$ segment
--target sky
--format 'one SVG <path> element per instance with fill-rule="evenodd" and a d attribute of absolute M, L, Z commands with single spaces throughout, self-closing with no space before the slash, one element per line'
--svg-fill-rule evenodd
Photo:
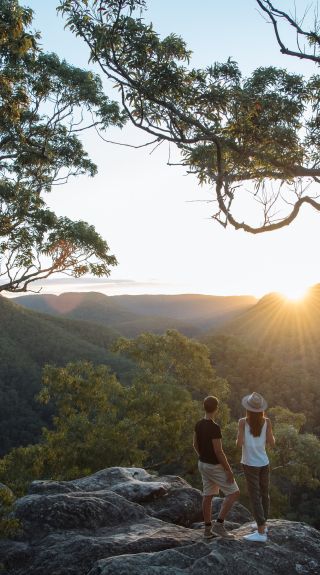
<path fill-rule="evenodd" d="M 163 144 L 151 156 L 148 148 L 137 150 L 104 143 L 94 132 L 85 135 L 83 140 L 91 158 L 98 165 L 98 175 L 93 179 L 85 176 L 69 181 L 66 185 L 56 188 L 47 198 L 48 203 L 58 214 L 87 221 L 107 240 L 111 253 L 115 254 L 119 263 L 112 271 L 109 280 L 90 281 L 52 280 L 47 282 L 42 292 L 59 293 L 66 290 L 101 291 L 110 295 L 121 293 L 202 293 L 218 295 L 252 294 L 259 297 L 272 291 L 279 291 L 294 296 L 313 284 L 320 282 L 319 264 L 316 256 L 320 238 L 320 215 L 306 208 L 290 227 L 274 232 L 255 236 L 230 228 L 224 229 L 210 217 L 215 211 L 212 188 L 199 186 L 195 177 L 185 175 L 183 168 L 167 166 L 168 148 Z M 173 31 L 182 36 L 193 51 L 192 65 L 201 67 L 231 58 L 237 61 L 243 73 L 248 74 L 258 67 L 272 65 L 286 68 L 290 71 L 308 75 L 315 72 L 313 65 L 280 55 L 271 27 L 258 11 L 255 0 L 196 0 L 148 0 L 146 19 L 150 19 L 162 37 Z M 56 13 L 57 0 L 27 0 L 22 3 L 35 11 L 34 27 L 42 33 L 42 48 L 49 52 L 53 51 L 70 63 L 84 68 L 88 68 L 88 51 L 83 42 L 64 29 L 64 21 Z M 122 131 L 112 128 L 105 137 L 122 142 L 136 144 L 145 141 L 145 137 L 128 125 Z M 305 0 L 299 0 L 294 3 L 301 14 L 306 4 Z M 282 9 L 291 9 L 294 5 L 291 0 L 282 0 Z M 116 95 L 104 79 L 105 90 L 113 100 Z"/>

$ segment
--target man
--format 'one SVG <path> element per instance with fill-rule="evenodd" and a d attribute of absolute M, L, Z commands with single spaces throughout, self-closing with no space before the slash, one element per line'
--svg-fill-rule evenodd
<path fill-rule="evenodd" d="M 218 399 L 213 396 L 208 396 L 204 400 L 205 417 L 196 423 L 193 442 L 194 448 L 199 458 L 198 467 L 202 477 L 203 487 L 203 498 L 202 507 L 205 526 L 205 530 L 204 537 L 209 539 L 215 536 L 221 536 L 228 539 L 232 539 L 235 537 L 227 531 L 224 526 L 224 521 L 228 513 L 239 496 L 240 492 L 237 484 L 234 479 L 233 473 L 227 459 L 222 447 L 220 426 L 214 421 L 214 417 L 218 408 Z M 219 495 L 219 487 L 225 496 L 219 515 L 216 521 L 212 524 L 212 499 L 214 495 Z"/>

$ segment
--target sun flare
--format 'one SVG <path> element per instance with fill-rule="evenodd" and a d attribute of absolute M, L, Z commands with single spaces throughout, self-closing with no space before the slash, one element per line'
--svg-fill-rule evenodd
<path fill-rule="evenodd" d="M 293 302 L 299 302 L 303 300 L 305 298 L 308 291 L 308 288 L 295 285 L 291 285 L 287 287 L 289 288 L 283 289 L 281 290 L 281 294 L 288 300 L 289 300 Z"/>

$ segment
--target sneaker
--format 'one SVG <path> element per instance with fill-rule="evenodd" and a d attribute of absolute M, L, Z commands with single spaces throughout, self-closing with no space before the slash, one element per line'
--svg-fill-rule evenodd
<path fill-rule="evenodd" d="M 247 541 L 264 542 L 268 541 L 267 540 L 267 533 L 261 534 L 257 531 L 256 531 L 251 534 L 243 536 L 245 537 L 243 538 L 247 540 Z"/>
<path fill-rule="evenodd" d="M 250 528 L 255 529 L 253 530 L 257 531 L 257 525 L 256 523 L 252 523 L 251 525 L 250 523 Z M 265 530 L 266 535 L 268 532 L 268 528 L 266 525 Z"/>
<path fill-rule="evenodd" d="M 211 526 L 207 525 L 209 526 L 205 526 L 204 537 L 206 539 L 210 539 L 215 537 L 215 535 L 212 530 Z"/>
<path fill-rule="evenodd" d="M 212 526 L 212 530 L 214 534 L 222 537 L 226 539 L 235 539 L 235 536 L 227 531 L 222 523 L 217 522 L 213 522 L 215 523 Z"/>

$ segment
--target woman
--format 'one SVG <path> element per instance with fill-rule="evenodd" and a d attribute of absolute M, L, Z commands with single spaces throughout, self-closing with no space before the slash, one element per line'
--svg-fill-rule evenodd
<path fill-rule="evenodd" d="M 266 451 L 266 445 L 275 446 L 275 441 L 270 420 L 266 418 L 264 413 L 267 407 L 267 401 L 258 393 L 255 392 L 242 398 L 242 404 L 246 409 L 246 417 L 239 420 L 237 443 L 237 447 L 242 447 L 242 456 L 241 460 L 247 484 L 248 492 L 253 512 L 257 525 L 257 530 L 253 533 L 244 537 L 246 539 L 250 541 L 267 542 L 267 531 L 266 522 L 268 517 L 269 507 L 269 460 Z"/>

